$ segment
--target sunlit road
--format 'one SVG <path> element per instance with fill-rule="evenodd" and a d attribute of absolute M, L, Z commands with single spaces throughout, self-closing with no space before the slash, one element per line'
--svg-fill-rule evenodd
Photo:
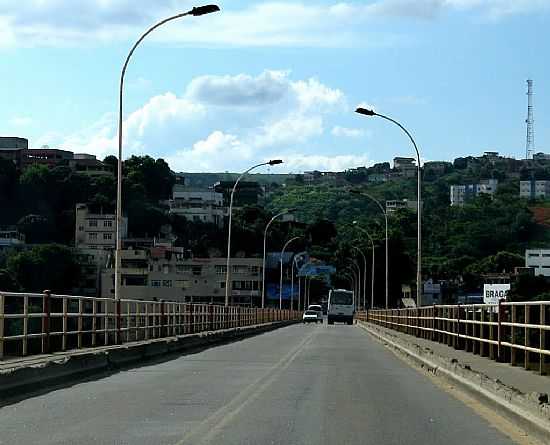
<path fill-rule="evenodd" d="M 148 365 L 54 391 L 0 408 L 0 444 L 7 444 L 257 444 L 400 444 L 488 445 L 513 443 L 469 408 L 436 386 L 431 381 L 403 363 L 356 326 L 325 325 L 296 325 L 166 362 Z"/>

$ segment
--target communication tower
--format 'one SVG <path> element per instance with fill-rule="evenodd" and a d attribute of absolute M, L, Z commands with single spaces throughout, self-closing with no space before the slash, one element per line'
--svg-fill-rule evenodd
<path fill-rule="evenodd" d="M 528 99 L 528 110 L 526 122 L 527 126 L 526 149 L 526 159 L 531 159 L 534 153 L 535 149 L 534 138 L 534 134 L 533 99 L 533 80 L 529 79 L 527 82 L 528 89 L 527 93 Z"/>

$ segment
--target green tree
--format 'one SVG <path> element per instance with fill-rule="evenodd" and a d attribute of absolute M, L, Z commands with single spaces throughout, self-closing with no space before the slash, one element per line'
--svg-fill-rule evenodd
<path fill-rule="evenodd" d="M 22 291 L 29 292 L 41 292 L 45 289 L 49 289 L 56 293 L 70 293 L 77 283 L 80 277 L 80 269 L 71 249 L 65 246 L 56 244 L 43 244 L 15 254 L 8 258 L 6 268 L 8 272 L 16 281 Z"/>

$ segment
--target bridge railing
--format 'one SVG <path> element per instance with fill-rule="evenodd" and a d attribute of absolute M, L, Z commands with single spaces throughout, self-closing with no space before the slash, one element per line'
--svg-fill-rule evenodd
<path fill-rule="evenodd" d="M 418 308 L 375 310 L 360 313 L 358 319 L 408 334 L 442 343 L 502 362 L 507 362 L 515 366 L 522 366 L 526 369 L 536 370 L 542 374 L 548 373 L 550 360 L 550 301 L 516 302 L 502 302 L 498 304 L 438 305 Z"/>
<path fill-rule="evenodd" d="M 202 304 L 195 304 L 164 301 L 122 300 L 53 294 L 46 292 L 42 294 L 0 292 L 0 360 L 7 357 L 41 354 L 84 348 L 110 345 L 196 333 L 248 326 L 279 321 L 293 320 L 299 318 L 301 314 L 297 311 Z"/>

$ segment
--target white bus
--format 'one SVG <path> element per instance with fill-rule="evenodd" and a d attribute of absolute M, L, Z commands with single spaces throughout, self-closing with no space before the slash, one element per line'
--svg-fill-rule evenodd
<path fill-rule="evenodd" d="M 332 324 L 335 322 L 345 322 L 350 325 L 353 324 L 353 320 L 355 312 L 354 297 L 353 291 L 342 289 L 332 289 L 329 293 L 327 316 L 328 324 Z"/>

